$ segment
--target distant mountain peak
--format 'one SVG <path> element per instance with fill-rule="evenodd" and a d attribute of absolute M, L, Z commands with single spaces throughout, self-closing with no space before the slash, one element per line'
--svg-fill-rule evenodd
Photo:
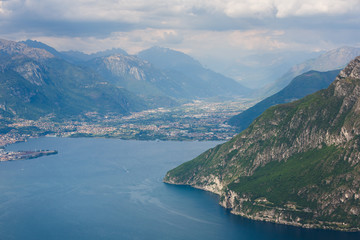
<path fill-rule="evenodd" d="M 163 69 L 177 69 L 182 68 L 185 66 L 198 67 L 202 67 L 201 63 L 185 53 L 168 48 L 158 47 L 160 46 L 154 46 L 154 47 L 144 50 L 138 53 L 139 57 L 150 62 L 156 67 Z"/>
<path fill-rule="evenodd" d="M 55 57 L 54 56 L 54 55 L 47 51 L 43 49 L 29 47 L 29 46 L 23 43 L 18 43 L 18 42 L 1 39 L 0 40 L 0 51 L 5 53 L 11 56 L 17 56 L 21 55 L 36 60 L 43 60 L 51 58 Z"/>

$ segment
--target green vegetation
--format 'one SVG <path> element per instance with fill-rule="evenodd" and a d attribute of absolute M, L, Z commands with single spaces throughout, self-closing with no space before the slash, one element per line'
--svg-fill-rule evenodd
<path fill-rule="evenodd" d="M 302 153 L 296 154 L 285 161 L 278 162 L 274 161 L 269 163 L 263 167 L 257 168 L 253 175 L 246 177 L 240 177 L 237 183 L 232 183 L 228 185 L 229 189 L 241 194 L 245 194 L 250 196 L 254 199 L 262 197 L 266 197 L 271 202 L 278 205 L 282 205 L 290 201 L 294 202 L 299 205 L 304 207 L 312 203 L 298 195 L 299 190 L 312 184 L 319 186 L 322 185 L 324 179 L 337 176 L 341 173 L 350 171 L 351 167 L 349 163 L 339 159 L 339 156 L 343 153 L 343 149 L 339 149 L 334 146 L 315 149 Z"/>

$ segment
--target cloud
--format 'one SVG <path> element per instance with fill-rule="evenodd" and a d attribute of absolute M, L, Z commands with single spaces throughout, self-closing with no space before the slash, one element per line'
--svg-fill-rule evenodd
<path fill-rule="evenodd" d="M 249 31 L 235 31 L 229 34 L 232 47 L 233 46 L 241 46 L 247 50 L 255 50 L 253 49 L 261 50 L 265 50 L 267 51 L 277 49 L 283 49 L 287 47 L 287 44 L 281 41 L 279 37 L 285 33 L 282 31 L 256 30 L 251 30 Z"/>
<path fill-rule="evenodd" d="M 360 18 L 357 13 L 360 12 L 360 0 L 297 0 L 243 0 L 239 1 L 233 0 L 174 0 L 170 1 L 156 0 L 110 0 L 104 1 L 88 0 L 12 0 L 10 1 L 0 1 L 0 34 L 16 33 L 21 32 L 31 35 L 40 35 L 105 38 L 115 32 L 131 32 L 136 30 L 155 29 L 163 30 L 172 29 L 177 31 L 186 30 L 218 31 L 263 29 L 265 28 L 273 30 L 297 27 L 298 28 L 330 28 L 338 24 L 338 17 L 342 18 L 341 28 L 356 28 Z M 182 41 L 181 36 L 171 33 L 165 41 L 173 41 L 178 43 Z"/>
<path fill-rule="evenodd" d="M 35 15 L 42 19 L 54 19 L 66 21 L 121 21 L 131 23 L 141 23 L 145 20 L 154 21 L 165 20 L 182 17 L 203 17 L 207 15 L 212 15 L 223 14 L 232 18 L 257 18 L 276 17 L 281 18 L 295 16 L 305 16 L 321 14 L 330 15 L 357 14 L 360 6 L 359 0 L 319 0 L 315 1 L 311 0 L 244 0 L 240 1 L 230 0 L 174 0 L 170 1 L 156 0 L 110 0 L 106 1 L 88 0 L 48 0 L 44 1 L 34 0 L 13 0 L 9 1 L 1 2 L 1 11 L 9 10 L 14 16 L 18 16 L 26 14 Z"/>
<path fill-rule="evenodd" d="M 51 45 L 60 51 L 63 51 L 75 49 L 89 53 L 100 51 L 114 47 L 117 48 L 122 48 L 131 54 L 135 54 L 144 49 L 154 46 L 167 46 L 172 47 L 180 45 L 183 43 L 184 39 L 188 33 L 179 33 L 178 31 L 171 29 L 158 29 L 148 28 L 146 29 L 142 29 L 125 32 L 114 32 L 108 36 L 104 37 L 84 36 L 80 37 L 64 36 L 61 37 L 57 36 L 37 36 L 36 39 L 45 43 Z"/>
<path fill-rule="evenodd" d="M 283 0 L 247 0 L 237 1 L 232 0 L 228 1 L 223 1 L 223 11 L 229 16 L 234 18 L 241 17 L 261 18 L 272 17 L 280 18 L 298 16 L 327 15 L 357 14 L 360 8 L 360 4 L 359 0 Z"/>
<path fill-rule="evenodd" d="M 360 9 L 360 0 L 319 0 L 315 1 L 311 0 L 304 0 L 300 1 L 296 0 L 290 0 L 286 1 L 280 0 L 276 0 L 275 3 L 277 11 L 276 16 L 280 18 L 291 16 L 299 16 L 320 15 L 318 14 L 325 15 L 334 15 L 353 14 L 357 14 Z"/>

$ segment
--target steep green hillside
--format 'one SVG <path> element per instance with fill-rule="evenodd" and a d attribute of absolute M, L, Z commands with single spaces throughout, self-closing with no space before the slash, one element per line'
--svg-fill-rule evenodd
<path fill-rule="evenodd" d="M 327 228 L 350 231 L 355 230 L 360 231 L 360 175 L 360 57 L 356 57 L 338 76 L 328 88 L 291 103 L 275 106 L 268 109 L 245 130 L 228 142 L 209 150 L 193 160 L 182 165 L 168 172 L 164 179 L 166 183 L 191 185 L 195 187 L 214 192 L 220 195 L 220 204 L 225 207 L 230 208 L 232 212 L 249 218 L 306 227 Z"/>
<path fill-rule="evenodd" d="M 293 79 L 289 85 L 279 92 L 263 100 L 241 113 L 235 116 L 228 120 L 228 124 L 235 126 L 241 131 L 245 129 L 252 123 L 254 119 L 261 115 L 265 110 L 272 106 L 279 104 L 286 103 L 302 98 L 307 95 L 328 87 L 335 78 L 340 71 L 341 70 L 332 70 L 334 71 L 324 72 L 311 71 L 303 74 Z"/>

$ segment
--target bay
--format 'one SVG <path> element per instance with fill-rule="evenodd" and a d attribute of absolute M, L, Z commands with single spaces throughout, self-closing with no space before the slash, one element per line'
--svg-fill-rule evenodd
<path fill-rule="evenodd" d="M 183 142 L 127 141 L 112 139 L 78 138 L 39 138 L 8 146 L 6 150 L 28 150 L 51 149 L 58 150 L 59 154 L 28 160 L 6 162 L 0 163 L 0 239 L 30 239 L 87 239 L 198 239 L 241 239 L 288 240 L 322 239 L 326 240 L 341 239 L 360 239 L 360 233 L 347 233 L 332 231 L 304 229 L 289 226 L 253 221 L 231 214 L 225 209 L 218 205 L 218 197 L 214 194 L 184 186 L 176 186 L 165 184 L 161 181 L 167 171 L 186 161 L 190 160 L 209 148 L 216 146 L 220 142 Z"/>

